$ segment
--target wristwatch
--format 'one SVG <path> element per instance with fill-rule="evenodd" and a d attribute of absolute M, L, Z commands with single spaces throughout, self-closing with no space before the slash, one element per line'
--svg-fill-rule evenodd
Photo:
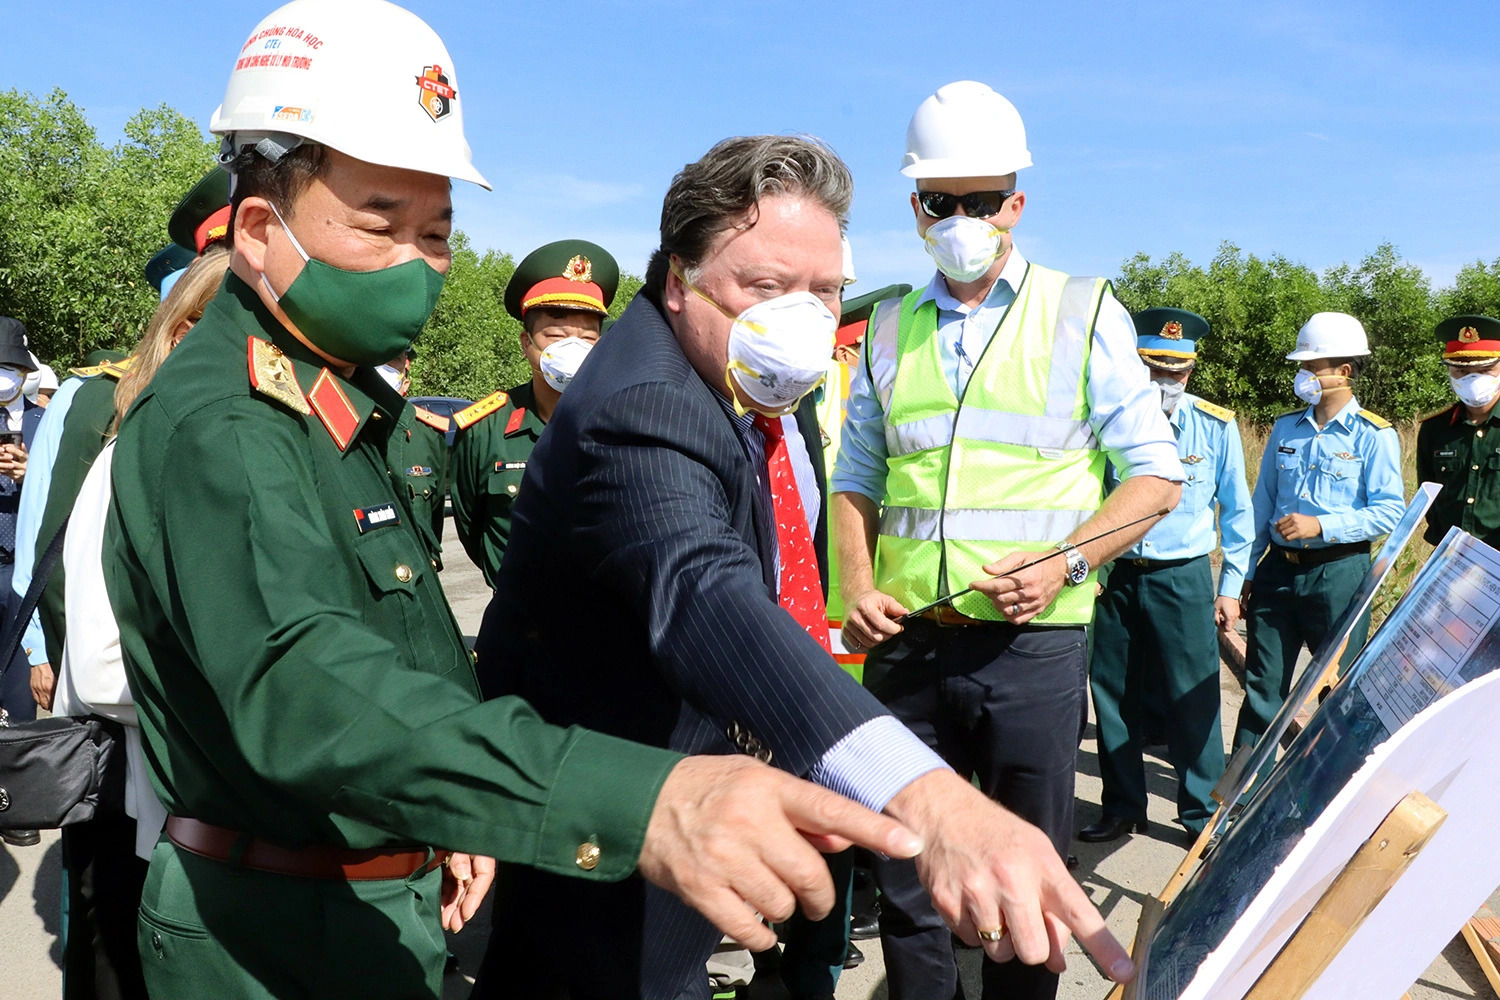
<path fill-rule="evenodd" d="M 1056 549 L 1064 553 L 1067 567 L 1065 583 L 1069 586 L 1075 586 L 1083 584 L 1088 578 L 1091 568 L 1089 562 L 1075 546 L 1067 542 L 1061 542 L 1056 545 Z"/>

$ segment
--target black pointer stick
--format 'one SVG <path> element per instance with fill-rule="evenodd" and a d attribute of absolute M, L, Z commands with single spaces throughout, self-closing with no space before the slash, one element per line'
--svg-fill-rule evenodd
<path fill-rule="evenodd" d="M 1152 519 L 1163 517 L 1170 513 L 1171 508 L 1164 508 L 1154 513 L 1108 530 L 1092 537 L 1073 544 L 1074 549 Z M 899 623 L 945 604 L 949 604 L 958 597 L 971 593 L 975 589 L 971 587 L 955 593 L 948 595 L 899 617 L 895 621 Z M 1010 570 L 1001 576 L 1010 576 L 1049 560 L 1063 556 L 1066 550 L 1056 549 L 1048 554 Z M 991 577 L 996 580 L 1001 577 Z"/>

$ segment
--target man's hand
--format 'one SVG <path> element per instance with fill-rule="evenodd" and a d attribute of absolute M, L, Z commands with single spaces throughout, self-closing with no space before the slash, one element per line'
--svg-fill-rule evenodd
<path fill-rule="evenodd" d="M 1045 556 L 1047 552 L 1016 552 L 982 568 L 991 578 L 970 583 L 973 589 L 989 598 L 1006 620 L 1015 625 L 1024 624 L 1050 607 L 1065 584 L 1066 576 L 1066 559 L 1062 554 L 1018 573 L 1010 573 L 1012 569 Z"/>
<path fill-rule="evenodd" d="M 21 483 L 24 479 L 27 465 L 27 452 L 23 444 L 6 444 L 0 446 L 0 475 L 7 476 L 17 483 Z"/>
<path fill-rule="evenodd" d="M 919 833 L 927 846 L 915 863 L 941 917 L 961 939 L 971 946 L 982 945 L 991 959 L 1000 963 L 1015 957 L 1027 964 L 1045 964 L 1053 972 L 1065 970 L 1065 951 L 1070 930 L 1113 981 L 1128 982 L 1136 970 L 1124 949 L 1106 929 L 1104 921 L 1065 866 L 1049 839 L 1037 828 L 994 803 L 950 770 L 932 771 L 903 788 L 886 810 Z M 980 940 L 979 931 L 1005 930 L 1000 941 Z"/>
<path fill-rule="evenodd" d="M 456 933 L 474 916 L 494 881 L 497 863 L 491 858 L 454 852 L 444 865 L 440 906 L 441 923 L 444 929 Z"/>
<path fill-rule="evenodd" d="M 744 756 L 694 756 L 679 762 L 667 777 L 652 812 L 638 866 L 643 877 L 680 897 L 750 951 L 763 951 L 776 945 L 776 935 L 762 920 L 782 922 L 792 915 L 799 900 L 807 917 L 821 920 L 833 907 L 834 893 L 827 865 L 818 851 L 833 853 L 855 844 L 899 858 L 913 857 L 923 848 L 920 839 L 897 821 L 872 812 L 843 797 Z"/>
<path fill-rule="evenodd" d="M 1275 523 L 1275 528 L 1285 540 L 1290 541 L 1321 538 L 1322 533 L 1321 524 L 1317 517 L 1293 513 L 1287 515 Z"/>
<path fill-rule="evenodd" d="M 1215 617 L 1217 626 L 1219 630 L 1226 633 L 1233 631 L 1241 617 L 1241 605 L 1239 600 L 1232 597 L 1220 596 L 1215 599 Z"/>
<path fill-rule="evenodd" d="M 55 677 L 49 663 L 43 663 L 32 666 L 30 670 L 30 689 L 36 704 L 46 710 L 51 712 L 55 688 Z"/>
<path fill-rule="evenodd" d="M 867 650 L 873 646 L 894 636 L 905 629 L 893 619 L 907 613 L 907 609 L 892 597 L 877 590 L 869 590 L 854 601 L 845 603 L 845 616 L 842 629 L 843 640 L 846 646 Z"/>

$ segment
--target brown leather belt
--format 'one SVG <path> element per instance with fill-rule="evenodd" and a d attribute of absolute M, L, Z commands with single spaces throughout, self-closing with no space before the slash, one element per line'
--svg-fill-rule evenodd
<path fill-rule="evenodd" d="M 972 618 L 957 611 L 947 604 L 925 610 L 919 617 L 936 623 L 941 626 L 968 626 L 1006 624 L 1002 621 L 995 621 Z"/>
<path fill-rule="evenodd" d="M 187 851 L 211 859 L 265 872 L 326 880 L 361 881 L 404 879 L 425 869 L 430 870 L 446 861 L 447 853 L 422 850 L 349 849 L 319 846 L 296 849 L 285 848 L 236 831 L 184 817 L 168 816 L 165 831 L 172 842 Z"/>
<path fill-rule="evenodd" d="M 1272 543 L 1271 549 L 1286 562 L 1303 567 L 1316 566 L 1358 554 L 1368 554 L 1372 548 L 1369 541 L 1330 545 L 1314 549 L 1292 549 Z"/>

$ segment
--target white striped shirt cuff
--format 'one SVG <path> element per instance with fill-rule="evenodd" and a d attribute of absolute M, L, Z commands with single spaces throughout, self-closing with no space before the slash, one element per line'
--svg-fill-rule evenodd
<path fill-rule="evenodd" d="M 922 775 L 937 769 L 949 769 L 949 765 L 892 715 L 884 715 L 868 721 L 849 733 L 828 750 L 809 776 L 812 781 L 878 812 L 902 789 Z"/>

